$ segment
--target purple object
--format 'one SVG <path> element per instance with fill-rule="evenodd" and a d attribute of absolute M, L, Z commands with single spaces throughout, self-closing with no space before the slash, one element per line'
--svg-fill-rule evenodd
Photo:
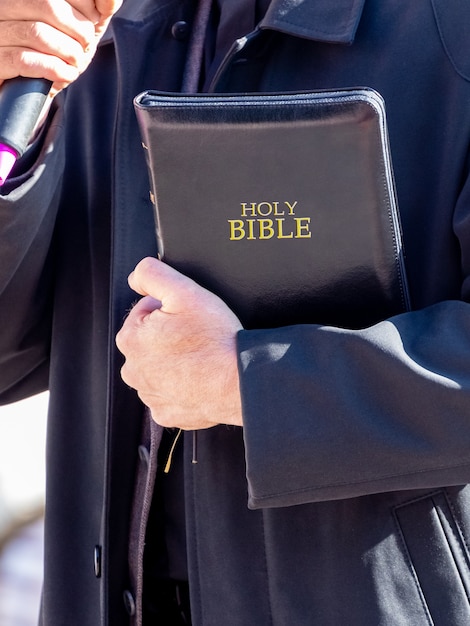
<path fill-rule="evenodd" d="M 6 145 L 0 144 L 0 186 L 4 184 L 10 173 L 15 163 L 18 156 L 17 152 L 13 150 L 13 149 Z"/>

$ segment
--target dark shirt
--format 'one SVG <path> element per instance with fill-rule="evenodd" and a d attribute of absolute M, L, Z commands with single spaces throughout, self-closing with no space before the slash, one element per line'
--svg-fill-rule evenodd
<path fill-rule="evenodd" d="M 219 66 L 235 41 L 253 31 L 257 24 L 263 16 L 271 0 L 215 0 L 206 37 L 205 56 L 203 66 L 204 77 L 203 78 L 204 90 L 206 90 Z"/>

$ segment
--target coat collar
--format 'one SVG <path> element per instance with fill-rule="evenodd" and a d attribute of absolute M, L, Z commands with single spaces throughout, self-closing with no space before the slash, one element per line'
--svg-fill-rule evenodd
<path fill-rule="evenodd" d="M 115 27 L 116 22 L 138 29 L 143 28 L 147 23 L 157 22 L 168 15 L 172 15 L 175 11 L 175 8 L 181 8 L 182 3 L 192 8 L 189 13 L 193 12 L 197 0 L 184 0 L 184 3 L 179 0 L 124 0 L 122 5 L 113 18 L 107 30 L 101 40 L 100 45 L 111 43 L 114 39 Z"/>
<path fill-rule="evenodd" d="M 362 14 L 365 0 L 272 0 L 265 16 L 260 24 L 260 28 L 276 30 L 295 36 L 321 41 L 350 44 L 354 41 L 355 34 Z M 143 20 L 149 15 L 159 10 L 159 6 L 172 3 L 163 3 L 152 0 L 126 0 L 117 15 L 127 21 L 139 22 Z M 109 29 L 104 42 L 108 42 L 112 37 L 111 29 Z"/>
<path fill-rule="evenodd" d="M 261 28 L 278 30 L 296 36 L 322 41 L 349 44 L 353 42 L 363 9 L 365 0 L 272 0 L 265 17 L 260 24 Z"/>

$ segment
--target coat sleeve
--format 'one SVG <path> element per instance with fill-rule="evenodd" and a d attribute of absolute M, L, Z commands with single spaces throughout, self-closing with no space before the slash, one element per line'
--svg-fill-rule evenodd
<path fill-rule="evenodd" d="M 467 185 L 456 209 L 453 227 L 461 252 L 462 298 L 438 302 L 422 309 L 391 318 L 366 329 L 355 331 L 316 325 L 294 326 L 275 330 L 243 331 L 238 336 L 240 381 L 242 397 L 249 497 L 250 508 L 281 507 L 316 501 L 347 498 L 388 491 L 470 483 L 470 304 L 470 193 Z"/>
<path fill-rule="evenodd" d="M 60 183 L 64 157 L 60 128 L 61 112 L 54 107 L 50 121 L 41 138 L 37 156 L 31 166 L 19 175 L 12 176 L 0 189 L 0 326 L 3 330 L 0 334 L 0 403 L 5 404 L 44 390 L 47 386 L 51 320 L 52 256 L 51 245 L 60 189 Z"/>

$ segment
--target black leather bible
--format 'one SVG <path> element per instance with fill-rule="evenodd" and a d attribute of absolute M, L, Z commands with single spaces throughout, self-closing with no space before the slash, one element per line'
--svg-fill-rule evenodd
<path fill-rule="evenodd" d="M 176 94 L 148 91 L 137 96 L 134 103 L 148 165 L 160 258 L 221 297 L 237 314 L 246 328 L 261 328 L 303 323 L 318 323 L 358 329 L 409 309 L 409 303 L 399 220 L 383 99 L 374 90 L 364 89 L 262 95 Z"/>

